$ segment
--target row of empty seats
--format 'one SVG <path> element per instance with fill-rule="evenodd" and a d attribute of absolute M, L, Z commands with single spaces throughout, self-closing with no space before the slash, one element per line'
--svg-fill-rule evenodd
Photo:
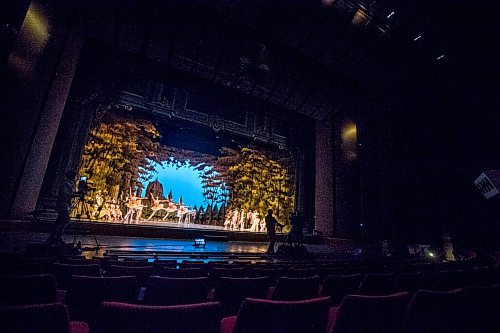
<path fill-rule="evenodd" d="M 157 306 L 200 303 L 211 301 L 219 301 L 221 314 L 231 315 L 236 313 L 244 299 L 249 298 L 269 299 L 277 301 L 295 301 L 311 299 L 324 296 L 328 297 L 330 306 L 336 306 L 347 294 L 363 294 L 363 290 L 355 282 L 355 276 L 329 276 L 321 283 L 321 277 L 298 278 L 280 277 L 274 288 L 268 288 L 270 279 L 266 277 L 254 278 L 239 278 L 221 277 L 214 290 L 210 293 L 210 286 L 208 277 L 193 278 L 180 278 L 150 277 L 145 287 L 139 287 L 135 276 L 105 277 L 73 276 L 72 286 L 64 299 L 58 298 L 55 277 L 51 275 L 37 275 L 33 276 L 5 276 L 0 278 L 0 303 L 4 306 L 45 303 L 64 301 L 68 305 L 72 319 L 85 321 L 91 324 L 95 323 L 99 315 L 97 311 L 102 301 L 113 301 Z M 383 291 L 373 289 L 374 293 L 383 294 Z"/>
<path fill-rule="evenodd" d="M 40 258 L 15 261 L 0 258 L 0 332 L 85 332 L 89 329 L 94 332 L 336 332 L 494 332 L 497 327 L 495 312 L 498 304 L 498 288 L 491 286 L 498 282 L 498 267 L 464 263 L 459 265 L 394 262 L 384 265 L 383 270 L 374 270 L 373 264 L 347 268 L 345 263 L 327 262 L 308 263 L 304 262 L 253 263 L 247 262 L 215 263 L 163 261 L 101 259 L 87 260 L 80 258 Z M 44 324 L 41 313 L 50 318 L 59 318 L 60 325 Z M 446 324 L 448 319 L 457 321 L 458 325 Z M 29 320 L 15 320 L 24 316 L 33 318 Z M 42 325 L 34 330 L 31 324 Z M 426 323 L 419 316 L 432 321 Z M 392 272 L 383 274 L 366 272 Z M 425 307 L 426 302 L 435 306 Z"/>
<path fill-rule="evenodd" d="M 280 277 L 286 276 L 295 278 L 319 276 L 324 277 L 329 275 L 340 276 L 350 276 L 352 280 L 361 280 L 366 293 L 372 285 L 379 291 L 386 293 L 398 291 L 414 291 L 420 289 L 430 289 L 447 290 L 470 285 L 489 285 L 494 283 L 499 271 L 494 268 L 474 267 L 459 270 L 449 269 L 442 271 L 438 270 L 381 274 L 371 273 L 365 274 L 360 272 L 348 274 L 343 274 L 339 271 L 328 267 L 289 267 L 276 264 L 272 265 L 253 265 L 241 266 L 232 264 L 228 265 L 193 267 L 186 267 L 182 266 L 179 268 L 156 264 L 151 266 L 132 266 L 130 262 L 122 262 L 115 264 L 107 265 L 105 270 L 99 265 L 88 259 L 86 264 L 77 264 L 55 263 L 43 269 L 40 263 L 10 264 L 0 265 L 2 275 L 23 275 L 49 273 L 56 275 L 59 289 L 67 289 L 71 282 L 71 276 L 75 275 L 92 276 L 136 276 L 140 284 L 144 285 L 150 276 L 158 276 L 184 278 L 204 277 L 208 276 L 212 287 L 221 276 L 230 277 L 257 277 L 268 276 L 273 283 Z"/>
<path fill-rule="evenodd" d="M 330 307 L 329 297 L 317 298 L 300 301 L 282 301 L 248 298 L 243 301 L 237 315 L 224 317 L 220 303 L 216 302 L 171 306 L 154 306 L 105 301 L 98 305 L 96 319 L 90 326 L 93 332 L 103 333 L 112 332 L 175 332 L 268 333 L 272 332 L 295 333 L 307 332 L 316 333 L 374 333 L 401 332 L 410 333 L 443 332 L 463 333 L 468 332 L 498 332 L 500 328 L 497 317 L 499 288 L 461 288 L 453 291 L 419 291 L 412 296 L 406 292 L 383 296 L 347 295 L 338 307 Z M 0 308 L 0 328 L 2 332 L 64 332 L 83 333 L 88 332 L 88 326 L 83 322 L 70 321 L 65 306 L 59 303 Z"/>

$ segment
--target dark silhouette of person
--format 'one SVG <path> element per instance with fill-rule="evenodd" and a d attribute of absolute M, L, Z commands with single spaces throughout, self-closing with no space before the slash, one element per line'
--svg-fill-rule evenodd
<path fill-rule="evenodd" d="M 267 231 L 267 235 L 269 240 L 269 244 L 267 252 L 269 254 L 273 254 L 275 253 L 274 246 L 275 248 L 276 238 L 276 226 L 283 227 L 284 225 L 279 223 L 273 215 L 273 210 L 269 209 L 267 214 L 265 217 L 265 222 Z"/>
<path fill-rule="evenodd" d="M 71 200 L 73 196 L 75 184 L 76 173 L 73 171 L 67 171 L 65 175 L 65 179 L 61 184 L 58 190 L 58 196 L 57 200 L 56 207 L 58 214 L 57 218 L 55 222 L 53 230 L 47 242 L 47 243 L 52 244 L 63 244 L 62 235 L 65 227 L 70 220 Z"/>
<path fill-rule="evenodd" d="M 296 213 L 291 216 L 290 221 L 291 229 L 287 241 L 289 245 L 300 245 L 302 244 L 303 234 L 303 224 L 302 215 L 300 211 L 297 211 Z"/>

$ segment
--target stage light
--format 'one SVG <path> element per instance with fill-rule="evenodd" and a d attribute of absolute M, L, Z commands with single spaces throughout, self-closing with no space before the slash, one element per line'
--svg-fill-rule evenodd
<path fill-rule="evenodd" d="M 358 26 L 363 27 L 365 27 L 369 25 L 372 20 L 371 16 L 368 13 L 363 7 L 360 7 L 356 12 L 352 18 L 351 23 Z"/>
<path fill-rule="evenodd" d="M 206 244 L 206 242 L 204 238 L 195 238 L 194 241 L 194 247 L 200 247 L 204 248 Z"/>
<path fill-rule="evenodd" d="M 432 252 L 428 252 L 428 256 L 432 258 L 436 257 L 434 256 L 436 255 Z"/>
<path fill-rule="evenodd" d="M 422 38 L 422 35 L 419 35 L 417 36 L 412 40 L 416 42 L 417 41 Z"/>
<path fill-rule="evenodd" d="M 354 124 L 352 127 L 349 127 L 344 130 L 343 135 L 344 140 L 348 141 L 349 140 L 355 140 L 357 134 L 357 130 Z"/>
<path fill-rule="evenodd" d="M 18 33 L 18 37 L 11 54 L 8 59 L 8 67 L 12 70 L 16 72 L 25 79 L 31 78 L 35 73 L 37 64 L 51 38 L 51 28 L 50 14 L 46 8 L 38 4 L 32 3 L 29 7 L 21 28 Z"/>
<path fill-rule="evenodd" d="M 357 10 L 351 21 L 352 23 L 353 24 L 359 26 L 369 26 L 367 25 L 371 22 L 371 18 L 369 14 L 364 10 L 360 8 L 360 9 Z"/>
<path fill-rule="evenodd" d="M 357 143 L 357 128 L 355 123 L 350 120 L 345 120 L 341 130 L 341 139 L 342 141 L 341 146 L 343 153 L 344 157 L 349 161 L 354 161 L 357 157 L 357 153 L 356 149 Z"/>
<path fill-rule="evenodd" d="M 440 60 L 444 58 L 445 56 L 446 55 L 442 54 L 435 59 Z"/>
<path fill-rule="evenodd" d="M 393 10 L 390 14 L 389 13 L 387 17 L 388 19 L 392 17 L 395 13 Z"/>

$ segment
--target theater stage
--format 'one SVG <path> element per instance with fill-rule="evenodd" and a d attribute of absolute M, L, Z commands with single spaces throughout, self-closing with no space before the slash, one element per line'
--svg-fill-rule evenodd
<path fill-rule="evenodd" d="M 277 257 L 270 257 L 265 254 L 268 245 L 266 235 L 244 232 L 229 232 L 189 228 L 126 225 L 94 222 L 73 222 L 69 224 L 64 235 L 64 239 L 66 243 L 80 242 L 85 250 L 82 254 L 88 257 L 108 255 L 143 258 L 151 258 L 155 257 L 180 260 L 191 259 L 208 261 L 209 260 L 281 260 Z M 11 252 L 24 253 L 29 244 L 43 244 L 48 237 L 53 223 L 43 222 L 9 222 L 5 221 L 0 232 L 0 252 Z M 340 260 L 347 260 L 375 255 L 380 249 L 379 245 L 351 240 L 333 239 L 314 239 L 315 242 L 308 242 L 303 246 L 318 259 Z M 194 237 L 204 237 L 207 245 L 203 248 L 194 247 Z M 279 237 L 277 246 L 284 242 L 284 237 Z M 94 233 L 99 245 L 97 250 L 94 237 Z"/>

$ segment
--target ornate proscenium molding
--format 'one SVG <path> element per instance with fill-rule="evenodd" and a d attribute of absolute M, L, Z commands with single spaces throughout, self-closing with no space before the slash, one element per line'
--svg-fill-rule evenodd
<path fill-rule="evenodd" d="M 225 120 L 222 118 L 218 116 L 210 116 L 209 119 L 209 126 L 216 132 L 220 132 L 218 131 L 224 130 L 225 126 Z"/>
<path fill-rule="evenodd" d="M 287 137 L 274 133 L 272 117 L 257 114 L 248 110 L 240 111 L 242 110 L 235 111 L 235 119 L 230 119 L 226 116 L 218 114 L 212 114 L 193 106 L 199 97 L 196 94 L 183 89 L 162 83 L 155 82 L 146 86 L 153 88 L 146 88 L 142 94 L 133 93 L 123 90 L 121 90 L 113 96 L 106 96 L 107 104 L 122 108 L 128 111 L 134 109 L 160 116 L 184 121 L 208 127 L 212 129 L 216 132 L 225 132 L 239 136 L 252 139 L 258 142 L 274 145 L 280 149 L 287 149 Z M 217 105 L 201 105 L 209 110 L 212 109 L 217 109 Z"/>
<path fill-rule="evenodd" d="M 97 123 L 99 123 L 106 113 L 112 110 L 124 110 L 128 112 L 130 112 L 134 109 L 131 105 L 123 103 L 116 103 L 115 101 L 105 98 L 98 104 L 95 110 L 93 120 L 93 126 Z"/>

